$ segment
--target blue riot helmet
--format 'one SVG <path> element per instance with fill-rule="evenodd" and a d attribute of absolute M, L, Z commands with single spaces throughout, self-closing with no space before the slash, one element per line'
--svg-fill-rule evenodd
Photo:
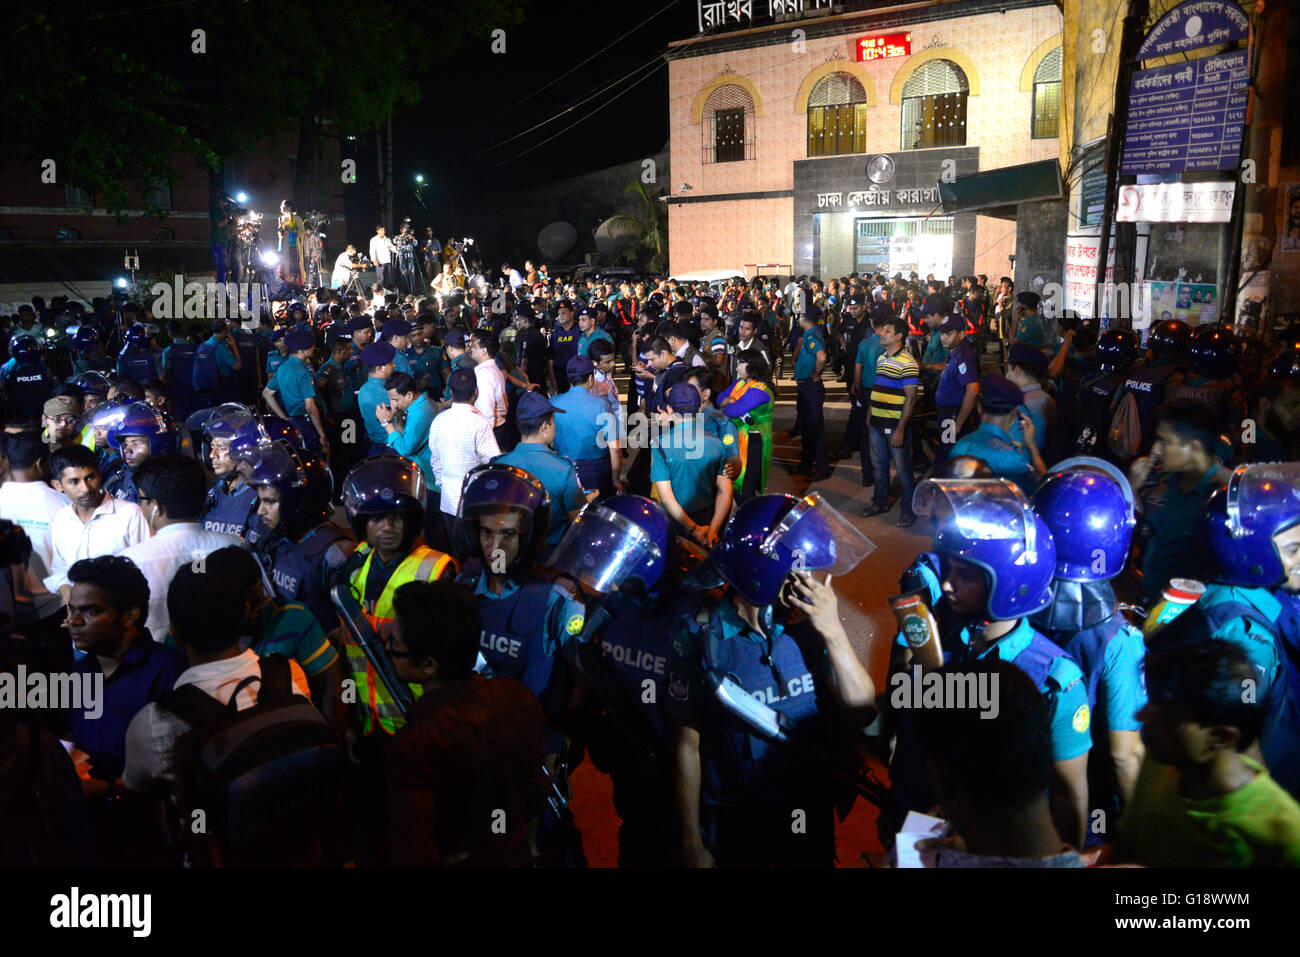
<path fill-rule="evenodd" d="M 1139 351 L 1139 340 L 1136 334 L 1127 330 L 1110 330 L 1100 335 L 1097 345 L 1097 356 L 1100 369 L 1105 372 L 1126 372 L 1136 361 Z"/>
<path fill-rule="evenodd" d="M 1214 379 L 1228 379 L 1237 372 L 1239 354 L 1237 337 L 1228 329 L 1218 326 L 1207 326 L 1198 330 L 1193 337 L 1189 351 L 1189 370 L 1193 375 L 1208 377 Z"/>
<path fill-rule="evenodd" d="M 549 528 L 550 500 L 545 488 L 535 476 L 517 467 L 498 464 L 476 466 L 464 479 L 458 512 L 452 535 L 452 544 L 463 562 L 481 558 L 479 520 L 485 515 L 505 509 L 512 510 L 524 516 L 524 525 L 519 531 L 520 546 L 517 554 L 505 570 L 511 572 L 529 567 L 541 558 Z"/>
<path fill-rule="evenodd" d="M 127 405 L 120 421 L 109 429 L 107 437 L 109 444 L 120 452 L 123 439 L 130 436 L 142 437 L 148 440 L 151 456 L 175 454 L 180 446 L 179 430 L 170 415 L 145 402 L 133 402 Z"/>
<path fill-rule="evenodd" d="M 1243 464 L 1234 470 L 1228 484 L 1213 492 L 1201 516 L 1201 531 L 1217 564 L 1220 582 L 1247 587 L 1274 587 L 1284 583 L 1286 576 L 1273 537 L 1300 522 L 1300 462 Z"/>
<path fill-rule="evenodd" d="M 1300 380 L 1300 341 L 1293 346 L 1288 347 L 1270 362 L 1267 372 L 1269 377 L 1283 379 Z"/>
<path fill-rule="evenodd" d="M 295 448 L 303 448 L 302 436 L 293 424 L 276 416 L 253 415 L 230 439 L 230 454 L 235 460 L 248 462 L 253 460 L 261 448 L 275 441 L 283 441 Z"/>
<path fill-rule="evenodd" d="M 1166 357 L 1179 360 L 1186 359 L 1191 340 L 1191 329 L 1185 321 L 1178 319 L 1168 319 L 1157 322 L 1151 329 L 1148 340 L 1148 348 L 1154 358 Z"/>
<path fill-rule="evenodd" d="M 9 346 L 10 356 L 20 364 L 32 364 L 40 361 L 41 346 L 39 341 L 35 336 L 28 334 L 20 334 L 12 337 Z"/>
<path fill-rule="evenodd" d="M 1049 470 L 1033 497 L 1033 508 L 1050 529 L 1056 550 L 1056 578 L 1079 582 L 1105 581 L 1118 576 L 1125 564 L 1135 522 L 1133 492 L 1126 476 L 1112 464 L 1096 458 L 1077 457 L 1062 461 Z"/>
<path fill-rule="evenodd" d="M 143 324 L 137 322 L 128 327 L 124 334 L 124 350 L 132 348 L 148 348 L 150 340 L 150 334 Z"/>
<path fill-rule="evenodd" d="M 99 348 L 101 344 L 98 331 L 88 324 L 82 324 L 77 326 L 71 336 L 73 348 L 79 353 L 85 353 Z"/>
<path fill-rule="evenodd" d="M 875 549 L 875 545 L 815 491 L 801 499 L 787 494 L 770 494 L 755 497 L 741 506 L 729 520 L 711 557 L 713 567 L 723 580 L 746 600 L 757 606 L 767 606 L 775 601 L 787 576 L 794 570 L 829 571 L 834 575 L 844 574 L 857 565 Z"/>
<path fill-rule="evenodd" d="M 248 407 L 239 403 L 230 402 L 196 411 L 186 419 L 185 426 L 187 430 L 202 433 L 209 438 L 219 438 L 232 439 L 255 420 L 256 416 Z"/>
<path fill-rule="evenodd" d="M 579 581 L 590 590 L 603 593 L 626 587 L 641 593 L 649 592 L 659 581 L 665 570 L 671 537 L 668 518 L 661 507 L 648 499 L 633 495 L 617 495 L 603 502 L 588 503 L 567 530 L 553 552 L 547 564 Z"/>
<path fill-rule="evenodd" d="M 417 464 L 394 453 L 383 453 L 366 458 L 352 469 L 344 480 L 342 493 L 346 515 L 358 540 L 364 541 L 366 537 L 366 522 L 370 517 L 396 512 L 401 513 L 405 520 L 403 548 L 409 548 L 422 531 L 428 488 L 422 472 Z M 260 454 L 266 454 L 269 450 L 264 448 Z"/>
<path fill-rule="evenodd" d="M 119 401 L 110 402 L 104 401 L 90 410 L 86 411 L 82 418 L 82 428 L 89 427 L 94 435 L 96 449 L 101 449 L 108 444 L 108 432 L 122 422 L 130 403 Z"/>
<path fill-rule="evenodd" d="M 81 388 L 86 395 L 95 395 L 101 401 L 106 399 L 112 384 L 105 373 L 92 371 L 87 371 L 71 377 L 68 382 Z"/>
<path fill-rule="evenodd" d="M 1056 568 L 1056 550 L 1051 531 L 1015 483 L 1001 479 L 929 479 L 918 485 L 912 505 L 916 513 L 936 516 L 938 525 L 933 548 L 941 557 L 965 560 L 981 568 L 988 577 L 987 615 L 991 621 L 1018 619 L 1046 607 L 1052 601 L 1051 585 Z"/>
<path fill-rule="evenodd" d="M 249 484 L 256 486 L 264 485 L 276 488 L 280 495 L 280 518 L 282 530 L 295 537 L 327 520 L 333 513 L 332 497 L 333 483 L 328 467 L 321 457 L 313 453 L 290 447 L 286 442 L 276 441 L 258 451 L 248 478 Z"/>

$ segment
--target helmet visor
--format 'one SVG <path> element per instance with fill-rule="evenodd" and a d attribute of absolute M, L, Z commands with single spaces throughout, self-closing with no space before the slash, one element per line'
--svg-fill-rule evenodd
<path fill-rule="evenodd" d="M 662 557 L 660 549 L 641 527 L 624 516 L 597 503 L 589 503 L 572 523 L 552 554 L 548 565 L 574 578 L 593 591 L 607 593 L 614 590 L 631 574 L 647 563 Z"/>
<path fill-rule="evenodd" d="M 249 458 L 245 459 L 252 466 L 249 478 L 250 484 L 270 484 L 277 485 L 292 482 L 297 476 L 298 464 L 291 450 L 285 443 L 277 441 L 258 447 L 252 451 Z"/>
<path fill-rule="evenodd" d="M 762 553 L 776 557 L 778 546 L 789 548 L 796 558 L 795 571 L 812 569 L 828 570 L 835 576 L 846 574 L 874 551 L 876 546 L 841 513 L 815 491 L 797 501 L 794 505 L 771 530 L 761 546 Z M 829 564 L 822 561 L 800 564 L 800 556 L 808 556 L 812 553 L 806 544 L 825 535 L 828 530 L 832 560 Z"/>
<path fill-rule="evenodd" d="M 193 413 L 186 419 L 185 426 L 187 430 L 202 432 L 217 438 L 231 438 L 254 417 L 252 413 L 247 407 L 237 403 L 224 403 L 220 405 L 200 410 Z"/>
<path fill-rule="evenodd" d="M 914 495 L 913 508 L 916 514 L 934 516 L 944 531 L 950 531 L 969 541 L 1018 539 L 1024 543 L 1024 550 L 1017 562 L 1031 564 L 1037 561 L 1038 538 L 1036 525 L 1029 501 L 1016 485 L 1004 479 L 928 479 L 918 486 Z"/>
<path fill-rule="evenodd" d="M 1278 462 L 1241 466 L 1234 470 L 1227 487 L 1226 510 L 1229 530 L 1234 538 L 1243 538 L 1254 528 L 1272 528 L 1274 534 L 1283 530 L 1300 518 L 1300 462 Z"/>
<path fill-rule="evenodd" d="M 116 402 L 112 403 L 104 402 L 88 412 L 83 414 L 81 423 L 83 428 L 88 426 L 93 429 L 106 430 L 121 423 L 125 416 L 128 407 L 127 403 Z"/>

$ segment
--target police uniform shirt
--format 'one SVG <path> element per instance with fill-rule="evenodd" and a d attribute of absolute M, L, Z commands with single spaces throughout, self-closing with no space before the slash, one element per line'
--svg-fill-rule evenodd
<path fill-rule="evenodd" d="M 1033 465 L 1030 453 L 1014 443 L 1012 437 L 995 425 L 985 420 L 976 430 L 957 440 L 950 454 L 954 457 L 965 455 L 973 456 L 985 462 L 997 477 L 1005 478 L 1017 484 L 1026 495 L 1031 495 L 1037 487 L 1040 477 Z"/>
<path fill-rule="evenodd" d="M 331 357 L 323 363 L 316 372 L 314 387 L 325 403 L 325 414 L 336 422 L 355 405 L 355 396 L 342 366 Z"/>
<path fill-rule="evenodd" d="M 936 329 L 930 332 L 921 360 L 923 365 L 933 365 L 947 362 L 950 353 L 942 344 L 940 331 Z"/>
<path fill-rule="evenodd" d="M 684 511 L 690 514 L 714 509 L 717 495 L 717 477 L 723 473 L 726 460 L 730 456 L 721 441 L 708 433 L 691 420 L 683 420 L 674 425 L 671 430 L 652 443 L 651 482 L 668 481 L 677 500 Z"/>
<path fill-rule="evenodd" d="M 537 622 L 539 643 L 531 647 L 524 637 L 489 633 L 486 626 L 480 640 L 480 650 L 494 657 L 507 657 L 518 669 L 512 676 L 525 684 L 534 695 L 542 698 L 550 682 L 551 662 L 567 643 L 581 633 L 585 622 L 585 608 L 559 586 L 549 586 L 541 621 Z M 488 585 L 488 574 L 484 572 L 479 575 L 474 587 L 474 594 L 481 601 L 491 602 L 507 599 L 523 587 L 512 578 L 506 578 L 500 595 L 495 594 Z M 493 674 L 502 674 L 502 669 L 493 667 Z"/>
<path fill-rule="evenodd" d="M 440 394 L 443 389 L 443 359 L 440 348 L 426 347 L 422 353 L 414 353 L 409 357 L 411 365 L 411 373 L 416 379 L 418 384 L 427 392 L 431 394 Z"/>
<path fill-rule="evenodd" d="M 571 460 L 539 442 L 521 441 L 512 451 L 492 460 L 496 463 L 518 467 L 534 476 L 542 483 L 550 498 L 550 523 L 547 539 L 548 546 L 557 544 L 569 526 L 569 514 L 583 507 L 586 499 L 575 468 Z"/>
<path fill-rule="evenodd" d="M 589 348 L 592 342 L 599 339 L 603 339 L 613 345 L 613 340 L 609 333 L 600 327 L 595 327 L 591 333 L 581 335 L 578 340 L 576 354 L 585 357 L 589 357 Z"/>
<path fill-rule="evenodd" d="M 795 377 L 797 381 L 806 381 L 811 379 L 815 370 L 817 353 L 826 351 L 821 332 L 817 326 L 805 332 L 801 337 L 795 368 Z"/>
<path fill-rule="evenodd" d="M 367 434 L 372 442 L 382 445 L 387 445 L 387 433 L 376 417 L 375 410 L 377 405 L 389 404 L 389 396 L 384 384 L 384 380 L 369 376 L 358 392 L 358 403 Z"/>
<path fill-rule="evenodd" d="M 857 347 L 855 364 L 861 365 L 862 371 L 859 383 L 863 390 L 870 391 L 874 386 L 878 358 L 885 352 L 879 336 L 873 330 L 871 334 L 864 336 Z"/>
<path fill-rule="evenodd" d="M 1069 761 L 1091 750 L 1091 713 L 1083 674 L 1077 663 L 1065 653 L 1053 659 L 1045 679 L 1039 683 L 1039 690 L 1045 694 L 1055 692 L 1051 721 L 1052 757 L 1055 762 Z M 977 657 L 981 659 L 995 653 L 1004 661 L 1015 664 L 1017 659 L 1029 649 L 1035 635 L 1050 643 L 1049 639 L 1037 632 L 1027 619 L 1018 619 L 1012 630 L 997 640 Z M 963 627 L 957 636 L 964 651 L 969 649 L 971 635 L 968 627 Z M 908 647 L 906 637 L 898 632 L 894 642 L 901 647 Z"/>
<path fill-rule="evenodd" d="M 575 461 L 590 461 L 608 457 L 608 437 L 616 432 L 616 426 L 610 420 L 609 406 L 602 398 L 594 395 L 584 386 L 574 386 L 568 392 L 558 395 L 550 401 L 565 414 L 555 416 L 556 431 L 554 445 L 556 452 Z"/>
<path fill-rule="evenodd" d="M 282 354 L 276 349 L 267 356 L 266 365 L 266 376 L 268 381 L 273 378 L 278 370 L 290 357 L 288 354 Z"/>
<path fill-rule="evenodd" d="M 395 350 L 394 361 L 394 371 L 412 374 L 412 368 L 408 357 L 404 351 L 400 350 Z"/>
<path fill-rule="evenodd" d="M 268 382 L 267 387 L 279 393 L 281 402 L 287 414 L 291 417 L 303 417 L 307 412 L 305 402 L 307 398 L 317 398 L 311 371 L 306 362 L 299 357 L 290 356 L 280 366 Z"/>
<path fill-rule="evenodd" d="M 416 462 L 424 474 L 427 483 L 432 490 L 440 491 L 432 469 L 428 437 L 435 414 L 433 404 L 425 393 L 420 393 L 406 410 L 405 422 L 402 431 L 395 429 L 386 436 L 386 443 L 402 456 Z"/>
<path fill-rule="evenodd" d="M 217 366 L 218 376 L 223 379 L 235 375 L 235 361 L 230 349 L 221 339 L 214 335 L 208 338 L 205 344 L 210 347 Z"/>
<path fill-rule="evenodd" d="M 1228 641 L 1238 646 L 1246 655 L 1259 675 L 1261 692 L 1271 689 L 1281 670 L 1284 656 L 1276 635 L 1266 630 L 1260 623 L 1242 615 L 1236 615 L 1215 628 L 1213 637 Z M 1252 606 L 1265 618 L 1276 623 L 1282 615 L 1283 605 L 1269 589 L 1238 586 L 1220 583 L 1210 583 L 1197 605 L 1207 611 L 1226 603 L 1233 602 Z"/>
<path fill-rule="evenodd" d="M 577 354 L 578 341 L 581 333 L 576 322 L 567 329 L 561 324 L 557 323 L 552 330 L 551 343 L 551 357 L 558 374 L 564 374 L 568 360 Z"/>
<path fill-rule="evenodd" d="M 978 357 L 972 344 L 964 338 L 950 353 L 936 389 L 935 400 L 938 408 L 958 407 L 962 405 L 967 387 L 971 382 L 978 382 L 979 376 Z"/>
<path fill-rule="evenodd" d="M 1218 469 L 1210 468 L 1188 494 L 1183 495 L 1177 475 L 1165 475 L 1163 501 L 1157 508 L 1150 503 L 1144 511 L 1145 522 L 1154 530 L 1142 554 L 1141 565 L 1143 591 L 1149 604 L 1158 599 L 1164 586 L 1172 577 L 1185 577 L 1205 581 L 1210 577 L 1211 561 L 1198 532 L 1200 514 L 1217 484 Z"/>
<path fill-rule="evenodd" d="M 739 454 L 739 431 L 731 418 L 718 409 L 710 405 L 701 410 L 703 428 L 706 433 L 718 439 L 722 444 L 727 455 L 734 456 Z"/>
<path fill-rule="evenodd" d="M 1041 316 L 1033 313 L 1022 317 L 1016 329 L 1015 338 L 1016 342 L 1023 343 L 1044 350 L 1048 347 L 1046 328 Z"/>

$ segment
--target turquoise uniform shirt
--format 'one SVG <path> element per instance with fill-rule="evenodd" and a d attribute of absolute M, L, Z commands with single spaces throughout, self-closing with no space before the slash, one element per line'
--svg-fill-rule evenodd
<path fill-rule="evenodd" d="M 802 334 L 795 366 L 795 377 L 797 381 L 805 381 L 811 379 L 815 369 L 817 353 L 826 351 L 821 332 L 816 326 Z"/>
<path fill-rule="evenodd" d="M 401 350 L 395 350 L 394 361 L 394 371 L 412 374 L 412 368 L 409 360 L 405 352 Z"/>
<path fill-rule="evenodd" d="M 711 405 L 701 410 L 701 420 L 706 433 L 716 438 L 721 442 L 728 457 L 739 456 L 739 432 L 733 421 L 724 413 Z"/>
<path fill-rule="evenodd" d="M 268 387 L 279 393 L 286 413 L 291 417 L 296 417 L 306 415 L 305 399 L 316 397 L 312 373 L 306 362 L 295 356 L 289 356 L 280 366 L 268 382 Z"/>
<path fill-rule="evenodd" d="M 431 455 L 428 443 L 429 430 L 435 414 L 432 404 L 426 394 L 420 394 L 406 410 L 406 420 L 402 432 L 395 430 L 386 436 L 387 444 L 401 455 L 416 462 L 420 467 L 429 486 L 434 489 L 438 489 L 431 465 Z"/>
<path fill-rule="evenodd" d="M 278 369 L 291 357 L 286 354 L 282 355 L 277 348 L 267 355 L 266 370 L 267 381 L 273 378 Z"/>
<path fill-rule="evenodd" d="M 608 332 L 598 327 L 589 334 L 579 335 L 577 349 L 577 355 L 589 357 L 588 350 L 591 343 L 598 339 L 603 339 L 613 345 L 613 341 Z"/>
<path fill-rule="evenodd" d="M 1240 647 L 1260 675 L 1262 690 L 1272 689 L 1283 663 L 1283 656 L 1276 635 L 1264 629 L 1256 622 L 1243 616 L 1235 618 L 1215 631 L 1214 637 L 1228 641 Z M 1284 606 L 1268 588 L 1255 588 L 1211 582 L 1197 604 L 1205 610 L 1230 601 L 1239 602 L 1253 607 L 1269 620 L 1277 622 Z"/>
<path fill-rule="evenodd" d="M 548 546 L 557 544 L 569 525 L 569 513 L 580 509 L 587 501 L 572 461 L 539 442 L 522 441 L 510 452 L 496 458 L 493 462 L 517 467 L 531 474 L 541 482 L 550 497 L 550 523 L 547 539 Z"/>
<path fill-rule="evenodd" d="M 1017 342 L 1024 343 L 1039 349 L 1046 349 L 1048 345 L 1046 328 L 1040 315 L 1035 314 L 1023 316 L 1016 328 L 1015 338 Z"/>
<path fill-rule="evenodd" d="M 388 437 L 386 431 L 375 416 L 376 405 L 387 404 L 390 400 L 382 379 L 369 376 L 358 392 L 358 399 L 360 410 L 367 434 L 372 442 L 382 445 L 388 445 Z"/>
<path fill-rule="evenodd" d="M 949 353 L 942 345 L 941 334 L 937 328 L 930 332 L 921 360 L 923 365 L 946 363 Z"/>
<path fill-rule="evenodd" d="M 220 377 L 224 379 L 236 375 L 235 360 L 230 348 L 215 336 L 211 336 L 206 342 L 212 349 Z"/>
<path fill-rule="evenodd" d="M 874 386 L 877 364 L 877 360 L 885 351 L 878 334 L 873 331 L 870 335 L 865 336 L 859 344 L 854 363 L 862 365 L 862 372 L 860 382 L 861 387 L 869 392 Z"/>
<path fill-rule="evenodd" d="M 723 443 L 690 420 L 682 420 L 652 444 L 651 482 L 670 481 L 674 495 L 684 511 L 692 513 L 714 508 L 717 494 L 717 477 L 723 473 L 726 460 L 731 456 L 724 449 Z"/>
<path fill-rule="evenodd" d="M 551 404 L 565 413 L 555 415 L 556 435 L 554 443 L 555 451 L 575 461 L 594 460 L 608 457 L 608 436 L 616 434 L 616 427 L 609 420 L 609 405 L 600 397 L 592 395 L 586 387 L 574 386 L 569 391 L 551 398 Z"/>
<path fill-rule="evenodd" d="M 987 422 L 982 422 L 975 431 L 957 440 L 952 449 L 951 456 L 969 455 L 980 459 L 985 462 L 997 477 L 1005 478 L 1017 484 L 1026 495 L 1032 495 L 1041 477 L 1034 468 L 1029 452 L 1016 446 L 1009 435 L 1001 429 Z"/>

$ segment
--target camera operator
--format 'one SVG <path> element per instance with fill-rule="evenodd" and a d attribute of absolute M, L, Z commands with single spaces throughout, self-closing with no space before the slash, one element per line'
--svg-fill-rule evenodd
<path fill-rule="evenodd" d="M 386 289 L 393 287 L 393 259 L 395 250 L 392 240 L 386 236 L 385 228 L 381 225 L 376 227 L 376 234 L 371 238 L 369 246 L 369 256 L 375 267 L 379 284 Z"/>
<path fill-rule="evenodd" d="M 345 250 L 337 257 L 333 268 L 332 279 L 333 288 L 345 288 L 348 284 L 354 271 L 358 271 L 366 268 L 359 262 L 356 247 L 352 244 L 348 244 Z"/>
<path fill-rule="evenodd" d="M 222 193 L 210 213 L 210 245 L 216 268 L 216 283 L 225 283 L 230 265 L 229 251 L 234 243 L 234 227 L 237 214 L 234 201 L 229 195 Z"/>

